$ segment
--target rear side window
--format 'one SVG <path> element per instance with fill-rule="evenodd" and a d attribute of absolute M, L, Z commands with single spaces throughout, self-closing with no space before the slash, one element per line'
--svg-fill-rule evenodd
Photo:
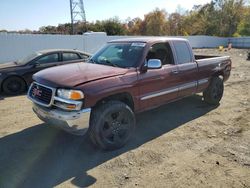
<path fill-rule="evenodd" d="M 52 54 L 46 55 L 40 58 L 35 62 L 37 63 L 42 63 L 40 64 L 45 63 L 59 62 L 58 61 L 58 54 L 56 53 L 57 54 Z"/>
<path fill-rule="evenodd" d="M 181 41 L 175 41 L 174 44 L 175 49 L 177 57 L 178 63 L 178 64 L 189 63 L 187 62 L 192 62 L 192 57 L 190 53 L 190 50 L 187 44 L 185 43 L 187 42 Z"/>
<path fill-rule="evenodd" d="M 75 53 L 63 53 L 63 61 L 67 61 L 80 59 L 79 55 Z"/>

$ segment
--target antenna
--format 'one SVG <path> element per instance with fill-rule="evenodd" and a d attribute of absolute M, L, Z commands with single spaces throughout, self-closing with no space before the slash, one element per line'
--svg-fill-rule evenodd
<path fill-rule="evenodd" d="M 70 0 L 70 4 L 71 18 L 71 34 L 75 34 L 75 28 L 74 28 L 76 23 L 81 22 L 83 22 L 85 30 L 87 31 L 86 24 L 86 17 L 84 7 L 83 0 Z"/>

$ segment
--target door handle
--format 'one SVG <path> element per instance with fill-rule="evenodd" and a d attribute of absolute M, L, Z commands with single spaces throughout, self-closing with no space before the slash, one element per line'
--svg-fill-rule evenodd
<path fill-rule="evenodd" d="M 174 74 L 178 74 L 180 72 L 177 70 L 172 70 L 171 73 Z"/>

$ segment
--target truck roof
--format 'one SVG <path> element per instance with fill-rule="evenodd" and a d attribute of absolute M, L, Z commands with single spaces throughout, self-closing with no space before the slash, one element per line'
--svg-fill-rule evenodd
<path fill-rule="evenodd" d="M 136 38 L 132 37 L 134 38 L 128 38 L 118 39 L 110 41 L 111 42 L 140 42 L 149 43 L 161 41 L 163 42 L 166 41 L 188 41 L 187 39 L 174 37 L 140 37 Z"/>

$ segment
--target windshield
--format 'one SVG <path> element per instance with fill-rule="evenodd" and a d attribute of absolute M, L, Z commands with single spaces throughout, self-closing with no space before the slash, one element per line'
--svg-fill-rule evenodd
<path fill-rule="evenodd" d="M 27 63 L 40 55 L 42 55 L 40 53 L 36 52 L 34 53 L 33 53 L 28 56 L 27 56 L 24 58 L 17 61 L 16 64 L 21 65 L 27 64 Z"/>
<path fill-rule="evenodd" d="M 89 61 L 89 62 L 98 64 L 102 64 L 124 68 L 135 67 L 138 61 L 141 56 L 146 43 L 109 43 L 105 46 L 92 57 Z"/>

